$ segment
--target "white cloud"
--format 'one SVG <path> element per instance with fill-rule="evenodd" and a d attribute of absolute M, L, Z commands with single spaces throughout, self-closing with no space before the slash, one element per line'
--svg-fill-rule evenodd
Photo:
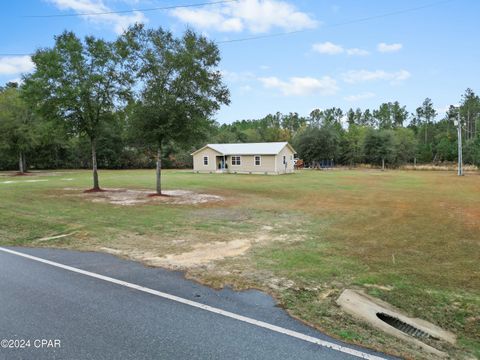
<path fill-rule="evenodd" d="M 8 75 L 24 73 L 32 71 L 34 69 L 34 65 L 29 55 L 26 56 L 12 56 L 0 57 L 0 75 Z"/>
<path fill-rule="evenodd" d="M 402 49 L 403 45 L 399 43 L 388 44 L 384 43 L 379 43 L 377 46 L 377 50 L 380 52 L 385 53 L 392 52 L 396 52 Z"/>
<path fill-rule="evenodd" d="M 372 98 L 376 96 L 374 93 L 370 92 L 364 92 L 359 94 L 353 95 L 351 95 L 344 97 L 345 100 L 349 102 L 356 102 Z"/>
<path fill-rule="evenodd" d="M 370 54 L 369 51 L 363 49 L 355 48 L 351 48 L 346 50 L 347 54 L 353 56 L 366 56 Z"/>
<path fill-rule="evenodd" d="M 287 81 L 283 81 L 275 77 L 269 77 L 259 78 L 265 88 L 279 89 L 285 96 L 301 96 L 317 94 L 322 95 L 334 95 L 338 90 L 338 86 L 336 80 L 328 76 L 321 77 L 323 78 L 301 77 L 292 77 Z"/>
<path fill-rule="evenodd" d="M 356 83 L 368 81 L 381 80 L 391 81 L 389 82 L 396 83 L 407 79 L 412 75 L 406 70 L 402 70 L 395 72 L 387 72 L 383 70 L 370 71 L 368 70 L 352 70 L 342 74 L 343 80 L 348 83 Z"/>
<path fill-rule="evenodd" d="M 334 55 L 339 54 L 344 52 L 344 50 L 342 46 L 326 41 L 328 42 L 321 43 L 317 43 L 312 46 L 313 50 L 319 53 L 323 54 Z"/>
<path fill-rule="evenodd" d="M 252 72 L 248 71 L 244 71 L 238 72 L 226 70 L 221 70 L 221 74 L 224 79 L 232 83 L 242 83 L 250 81 L 255 79 L 255 74 Z"/>
<path fill-rule="evenodd" d="M 179 8 L 172 10 L 170 14 L 182 21 L 198 28 L 208 30 L 210 29 L 222 32 L 240 32 L 246 30 L 255 33 L 264 33 L 273 28 L 279 28 L 284 30 L 291 31 L 314 28 L 318 26 L 318 22 L 305 13 L 299 11 L 292 5 L 285 1 L 271 0 L 240 0 L 238 1 L 199 9 Z"/>
<path fill-rule="evenodd" d="M 356 48 L 345 48 L 341 45 L 337 44 L 327 41 L 328 42 L 313 44 L 312 49 L 316 52 L 321 54 L 334 55 L 345 53 L 350 56 L 365 56 L 370 54 L 367 50 Z"/>
<path fill-rule="evenodd" d="M 143 23 L 147 22 L 147 19 L 142 12 L 136 11 L 132 13 L 124 14 L 113 13 L 98 15 L 86 15 L 82 17 L 93 23 L 112 25 L 115 32 L 119 34 L 123 32 L 130 25 L 137 23 Z M 91 13 L 103 13 L 111 11 L 113 10 L 105 5 L 102 0 L 48 0 L 61 10 L 72 10 L 78 14 Z"/>

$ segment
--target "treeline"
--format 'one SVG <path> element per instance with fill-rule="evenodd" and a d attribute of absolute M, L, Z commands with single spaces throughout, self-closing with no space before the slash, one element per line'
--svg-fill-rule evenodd
<path fill-rule="evenodd" d="M 302 117 L 295 113 L 270 115 L 258 120 L 244 120 L 217 126 L 215 134 L 210 138 L 210 142 L 243 142 L 290 141 L 297 151 L 299 157 L 312 166 L 324 163 L 352 166 L 362 163 L 380 166 L 385 165 L 393 167 L 409 163 L 431 163 L 454 162 L 457 158 L 458 150 L 456 121 L 460 120 L 463 140 L 463 161 L 468 164 L 480 165 L 480 98 L 471 89 L 467 89 L 461 97 L 459 108 L 451 106 L 440 120 L 432 102 L 428 97 L 412 114 L 397 102 L 382 103 L 378 109 L 350 109 L 345 112 L 340 108 L 319 109 L 313 110 L 308 117 Z"/>
<path fill-rule="evenodd" d="M 378 109 L 350 109 L 345 112 L 338 108 L 312 111 L 309 116 L 303 117 L 296 113 L 282 114 L 271 114 L 261 119 L 236 121 L 230 124 L 211 123 L 187 143 L 168 142 L 165 146 L 162 157 L 164 168 L 187 168 L 192 166 L 190 152 L 206 143 L 224 143 L 289 141 L 296 148 L 299 157 L 312 167 L 326 162 L 338 165 L 354 166 L 360 163 L 393 167 L 409 163 L 431 163 L 456 162 L 458 151 L 456 121 L 459 117 L 462 127 L 463 147 L 463 159 L 466 164 L 480 165 L 480 98 L 470 88 L 462 95 L 459 107 L 450 107 L 443 118 L 438 119 L 438 115 L 431 100 L 427 98 L 412 114 L 397 102 L 381 104 Z M 57 120 L 45 121 L 32 121 L 33 114 L 22 108 L 18 85 L 11 83 L 0 89 L 0 111 L 10 111 L 23 112 L 24 126 L 8 126 L 7 120 L 0 124 L 0 143 L 4 143 L 0 163 L 0 170 L 18 169 L 21 161 L 24 168 L 52 169 L 57 168 L 89 168 L 92 164 L 90 141 L 86 135 L 72 133 L 69 123 Z M 98 131 L 97 150 L 98 167 L 114 169 L 150 168 L 155 166 L 155 153 L 152 149 L 139 146 L 132 136 L 128 108 L 110 114 Z"/>

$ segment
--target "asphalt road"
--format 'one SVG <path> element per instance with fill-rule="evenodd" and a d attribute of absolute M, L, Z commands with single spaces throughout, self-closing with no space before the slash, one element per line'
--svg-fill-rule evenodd
<path fill-rule="evenodd" d="M 17 340 L 8 344 L 16 347 L 23 344 L 24 348 L 0 348 L 0 359 L 297 359 L 359 359 L 348 353 L 349 349 L 360 351 L 367 357 L 375 355 L 385 358 L 390 357 L 337 341 L 289 317 L 286 312 L 276 306 L 272 297 L 257 291 L 235 292 L 229 289 L 217 291 L 185 279 L 181 273 L 145 267 L 138 263 L 122 260 L 110 255 L 47 249 L 7 248 L 19 252 L 109 277 L 186 299 L 184 303 L 123 285 L 9 253 L 0 250 L 0 340 Z M 330 348 L 221 314 L 222 310 L 287 329 L 315 338 L 343 346 L 347 353 Z M 208 305 L 213 309 L 220 309 L 220 314 L 191 305 L 187 301 Z"/>

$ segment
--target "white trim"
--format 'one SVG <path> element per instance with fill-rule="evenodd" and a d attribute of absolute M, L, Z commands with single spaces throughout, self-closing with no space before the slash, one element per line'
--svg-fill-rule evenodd
<path fill-rule="evenodd" d="M 231 166 L 241 166 L 242 161 L 241 160 L 241 155 L 233 155 L 230 157 L 231 161 Z M 237 158 L 238 164 L 233 164 L 233 159 L 236 158 Z"/>
<path fill-rule="evenodd" d="M 209 157 L 208 155 L 204 155 L 202 161 L 203 159 L 203 166 L 209 166 Z M 205 158 L 207 161 L 206 165 L 205 163 Z"/>
<path fill-rule="evenodd" d="M 261 166 L 262 161 L 261 156 L 262 155 L 256 155 L 252 156 L 254 157 L 254 166 L 260 166 Z M 259 159 L 259 164 L 257 165 L 256 162 L 256 158 L 258 157 Z"/>
<path fill-rule="evenodd" d="M 275 155 L 275 173 L 277 173 L 277 164 L 278 166 L 277 161 L 277 155 Z"/>
<path fill-rule="evenodd" d="M 198 153 L 203 150 L 208 148 L 222 155 L 224 155 L 220 153 L 216 150 L 212 148 L 211 148 L 208 144 L 204 146 L 190 154 L 192 156 L 196 155 Z"/>
<path fill-rule="evenodd" d="M 0 251 L 22 257 L 59 268 L 108 282 L 153 295 L 189 306 L 250 324 L 258 327 L 263 328 L 324 347 L 340 352 L 361 358 L 371 360 L 386 360 L 385 358 L 347 347 L 298 332 L 251 318 L 224 310 L 200 303 L 177 296 L 167 293 L 155 290 L 139 285 L 84 270 L 30 255 L 12 250 L 0 247 Z"/>

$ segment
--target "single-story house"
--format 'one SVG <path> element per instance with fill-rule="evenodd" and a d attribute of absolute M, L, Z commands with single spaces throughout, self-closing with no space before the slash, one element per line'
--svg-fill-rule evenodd
<path fill-rule="evenodd" d="M 226 172 L 233 173 L 283 174 L 294 172 L 294 159 L 295 151 L 291 145 L 287 142 L 269 142 L 267 143 L 246 143 L 224 144 L 208 144 L 192 153 L 194 172 L 222 173 Z"/>

